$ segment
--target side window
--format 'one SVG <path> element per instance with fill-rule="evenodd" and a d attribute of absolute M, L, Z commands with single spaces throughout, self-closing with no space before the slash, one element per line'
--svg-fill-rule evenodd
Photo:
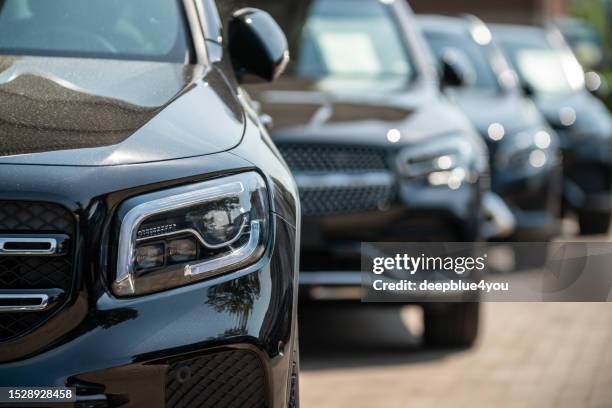
<path fill-rule="evenodd" d="M 252 6 L 248 0 L 205 0 L 214 4 L 215 2 L 218 11 L 218 15 L 223 26 L 227 26 L 227 23 L 235 11 L 241 8 Z"/>
<path fill-rule="evenodd" d="M 216 41 L 220 41 L 223 35 L 222 28 L 222 23 L 218 8 L 214 0 L 201 0 L 203 4 L 205 12 L 205 22 L 207 35 L 208 39 Z"/>

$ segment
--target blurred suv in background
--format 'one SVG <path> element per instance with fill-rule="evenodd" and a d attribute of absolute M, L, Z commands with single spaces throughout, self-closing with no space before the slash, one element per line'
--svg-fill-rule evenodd
<path fill-rule="evenodd" d="M 562 190 L 562 178 L 561 155 L 558 137 L 530 100 L 524 97 L 517 83 L 515 75 L 501 52 L 494 43 L 488 27 L 475 17 L 420 16 L 419 20 L 426 38 L 439 62 L 443 85 L 449 98 L 458 104 L 475 126 L 489 147 L 492 185 L 492 190 L 501 196 L 511 208 L 516 221 L 516 230 L 510 238 L 514 240 L 530 241 L 548 241 L 559 233 Z M 517 255 L 516 261 L 520 263 L 532 261 Z"/>
<path fill-rule="evenodd" d="M 559 136 L 564 156 L 564 200 L 577 213 L 581 234 L 600 234 L 608 231 L 612 209 L 612 119 L 605 105 L 586 89 L 584 73 L 573 53 L 557 30 L 515 25 L 491 25 L 494 35 L 517 72 L 523 89 L 534 101 Z"/>
<path fill-rule="evenodd" d="M 319 299 L 360 298 L 360 242 L 377 241 L 398 242 L 463 241 L 472 242 L 480 239 L 483 228 L 483 194 L 489 198 L 485 202 L 503 205 L 489 190 L 488 158 L 485 144 L 464 115 L 440 93 L 437 76 L 409 8 L 404 1 L 352 0 L 295 1 L 285 11 L 276 6 L 274 15 L 289 34 L 294 61 L 289 68 L 290 74 L 274 86 L 251 88 L 252 92 L 262 104 L 261 110 L 272 117 L 274 124 L 272 137 L 294 174 L 300 191 L 303 214 L 302 247 L 300 282 L 307 295 Z M 478 305 L 474 303 L 435 304 L 425 304 L 425 341 L 432 345 L 470 345 L 476 337 L 478 322 Z M 512 228 L 512 224 L 496 220 L 483 229 L 491 233 Z"/>

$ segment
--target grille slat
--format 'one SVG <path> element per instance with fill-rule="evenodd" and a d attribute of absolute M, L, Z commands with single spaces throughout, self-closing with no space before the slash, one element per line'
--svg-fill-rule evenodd
<path fill-rule="evenodd" d="M 375 187 L 360 187 L 312 189 L 301 190 L 300 195 L 302 207 L 302 212 L 304 216 L 317 216 L 368 211 L 376 209 L 384 209 L 391 202 L 395 192 L 391 186 L 377 186 Z"/>
<path fill-rule="evenodd" d="M 304 174 L 327 175 L 331 174 L 346 175 L 357 177 L 375 174 L 392 175 L 388 157 L 389 153 L 386 149 L 369 146 L 359 146 L 324 144 L 290 143 L 280 143 L 278 147 L 285 160 L 298 179 L 298 175 Z M 306 187 L 300 184 L 298 180 L 303 216 L 318 216 L 355 213 L 387 208 L 394 199 L 396 192 L 393 183 L 344 185 L 312 187 Z"/>
<path fill-rule="evenodd" d="M 60 256 L 18 256 L 0 255 L 0 290 L 23 290 L 60 289 L 67 293 L 71 290 L 73 278 L 73 265 L 72 252 L 68 251 L 66 255 Z M 46 234 L 53 233 L 64 234 L 74 238 L 76 227 L 75 219 L 69 211 L 56 204 L 32 202 L 0 200 L 0 235 L 5 234 Z M 41 324 L 53 314 L 59 305 L 40 312 L 0 312 L 0 341 L 5 341 L 22 335 Z"/>
<path fill-rule="evenodd" d="M 265 373 L 261 362 L 255 353 L 245 350 L 236 350 L 216 353 L 183 361 L 176 362 L 170 365 L 166 374 L 166 408 L 224 408 L 228 407 L 263 408 L 267 406 Z"/>
<path fill-rule="evenodd" d="M 387 151 L 384 149 L 365 146 L 349 146 L 329 144 L 281 143 L 278 147 L 286 162 L 293 171 L 300 172 L 354 172 L 385 171 L 389 170 L 389 166 L 387 158 Z"/>

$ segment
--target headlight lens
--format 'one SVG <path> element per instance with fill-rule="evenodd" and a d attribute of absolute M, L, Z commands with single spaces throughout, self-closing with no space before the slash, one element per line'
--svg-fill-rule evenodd
<path fill-rule="evenodd" d="M 526 169 L 538 169 L 543 167 L 548 163 L 555 160 L 554 153 L 554 148 L 557 144 L 552 135 L 545 130 L 530 132 L 521 132 L 515 135 L 511 138 L 506 139 L 498 145 L 496 149 L 495 160 L 497 166 L 501 169 L 515 170 Z"/>
<path fill-rule="evenodd" d="M 158 291 L 184 285 L 247 266 L 260 258 L 263 253 L 267 239 L 269 211 L 268 194 L 263 178 L 256 173 L 246 173 L 149 194 L 131 199 L 122 205 L 120 212 L 119 240 L 117 256 L 117 271 L 112 290 L 119 296 L 134 296 Z"/>
<path fill-rule="evenodd" d="M 453 136 L 432 140 L 431 142 L 405 148 L 398 155 L 398 168 L 401 176 L 411 179 L 422 180 L 434 186 L 447 186 L 454 189 L 460 187 L 463 182 L 475 182 L 476 176 L 473 172 L 473 166 L 477 158 L 473 147 L 469 141 L 459 136 Z"/>

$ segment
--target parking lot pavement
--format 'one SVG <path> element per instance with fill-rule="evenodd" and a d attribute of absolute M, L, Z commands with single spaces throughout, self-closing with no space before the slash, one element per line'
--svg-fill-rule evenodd
<path fill-rule="evenodd" d="M 302 358 L 301 391 L 302 407 L 385 407 L 472 407 L 612 407 L 612 303 L 483 303 L 483 331 L 474 349 L 433 351 L 420 348 L 417 333 L 418 329 L 417 308 L 391 309 L 361 305 L 325 307 L 305 307 L 301 309 Z"/>
<path fill-rule="evenodd" d="M 471 350 L 428 351 L 418 347 L 416 338 L 407 331 L 402 323 L 409 311 L 396 312 L 389 309 L 355 311 L 336 307 L 332 313 L 321 314 L 311 323 L 308 308 L 302 312 L 305 325 L 314 325 L 308 329 L 318 332 L 303 338 L 302 351 L 301 395 L 303 407 L 506 407 L 612 407 L 612 304 L 564 303 L 483 303 L 484 328 L 479 343 Z"/>

